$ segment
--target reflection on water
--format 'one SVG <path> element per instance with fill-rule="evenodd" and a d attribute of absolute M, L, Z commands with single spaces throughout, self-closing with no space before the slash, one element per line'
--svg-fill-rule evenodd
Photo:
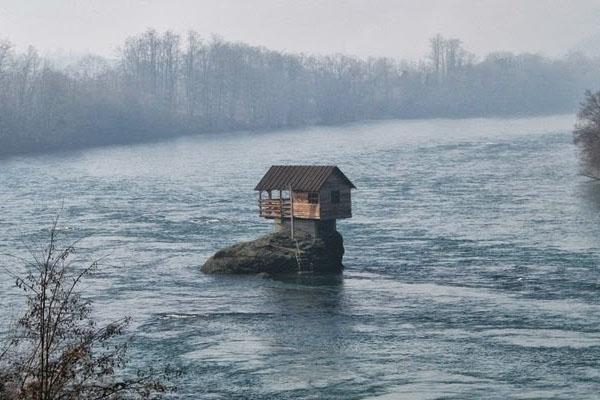
<path fill-rule="evenodd" d="M 341 288 L 343 286 L 344 278 L 343 274 L 324 274 L 320 275 L 308 274 L 282 274 L 271 276 L 268 278 L 280 282 L 293 285 L 297 285 L 301 288 L 320 287 L 336 288 L 337 287 Z"/>
<path fill-rule="evenodd" d="M 181 399 L 351 399 L 520 398 L 595 399 L 600 391 L 600 212 L 600 185 L 578 175 L 571 138 L 572 115 L 528 119 L 397 121 L 257 134 L 208 135 L 159 144 L 98 149 L 67 155 L 0 160 L 0 253 L 24 251 L 21 239 L 36 240 L 64 198 L 68 238 L 93 235 L 81 244 L 80 254 L 111 257 L 86 287 L 101 319 L 131 314 L 137 339 L 132 349 L 135 362 L 154 364 L 170 361 L 187 373 L 178 386 Z M 271 224 L 258 218 L 253 187 L 270 164 L 293 163 L 337 163 L 359 188 L 354 194 L 353 218 L 339 223 L 346 247 L 344 276 L 232 277 L 203 275 L 198 268 L 218 248 L 271 231 Z M 19 298 L 9 295 L 13 282 L 0 271 L 0 324 L 5 325 Z M 2 265 L 14 262 L 0 255 Z"/>

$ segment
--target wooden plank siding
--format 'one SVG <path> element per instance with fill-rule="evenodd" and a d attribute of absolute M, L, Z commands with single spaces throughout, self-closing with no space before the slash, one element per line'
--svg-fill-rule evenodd
<path fill-rule="evenodd" d="M 320 219 L 324 220 L 331 219 L 350 218 L 352 217 L 351 204 L 351 189 L 343 179 L 336 174 L 331 174 L 323 185 L 319 193 Z M 340 195 L 340 200 L 338 204 L 332 203 L 331 191 L 339 191 Z"/>
<path fill-rule="evenodd" d="M 313 204 L 308 202 L 308 192 L 293 192 L 293 199 L 294 217 L 302 219 L 320 219 L 320 209 L 319 204 Z"/>
<path fill-rule="evenodd" d="M 323 185 L 319 193 L 319 202 L 316 204 L 308 202 L 308 192 L 293 191 L 293 198 L 294 217 L 300 219 L 326 220 L 331 219 L 351 218 L 352 214 L 351 209 L 351 190 L 344 180 L 333 173 Z M 337 190 L 340 194 L 340 202 L 337 204 L 331 202 L 331 192 Z M 275 210 L 270 210 L 273 216 L 278 212 Z"/>

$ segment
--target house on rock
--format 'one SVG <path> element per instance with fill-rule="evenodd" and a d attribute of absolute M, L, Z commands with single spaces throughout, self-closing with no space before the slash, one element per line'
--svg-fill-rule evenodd
<path fill-rule="evenodd" d="M 357 188 L 337 166 L 301 165 L 279 165 L 270 167 L 255 188 L 258 193 L 259 216 L 274 220 L 277 231 L 290 230 L 292 239 L 296 231 L 302 231 L 316 238 L 336 230 L 336 220 L 352 217 L 351 196 L 351 190 Z"/>

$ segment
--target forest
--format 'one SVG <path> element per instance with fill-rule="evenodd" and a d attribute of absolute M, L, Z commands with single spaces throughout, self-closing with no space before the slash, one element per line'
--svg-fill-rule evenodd
<path fill-rule="evenodd" d="M 97 145 L 135 143 L 189 134 L 238 130 L 262 130 L 320 124 L 338 124 L 371 119 L 536 115 L 575 111 L 585 89 L 597 90 L 600 76 L 600 61 L 574 52 L 561 59 L 551 59 L 540 55 L 493 52 L 480 59 L 465 49 L 460 40 L 436 36 L 431 39 L 428 57 L 418 63 L 384 58 L 363 59 L 344 55 L 317 56 L 284 53 L 239 43 L 225 41 L 217 37 L 207 39 L 192 31 L 185 35 L 148 30 L 125 40 L 112 60 L 89 54 L 61 67 L 51 60 L 43 57 L 32 47 L 18 52 L 9 41 L 0 41 L 0 155 L 71 149 Z"/>

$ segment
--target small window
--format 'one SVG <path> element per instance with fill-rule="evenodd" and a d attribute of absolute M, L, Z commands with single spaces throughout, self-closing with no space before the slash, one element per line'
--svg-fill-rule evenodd
<path fill-rule="evenodd" d="M 337 191 L 331 191 L 331 202 L 332 204 L 336 204 L 340 203 L 340 192 L 336 190 Z"/>
<path fill-rule="evenodd" d="M 309 192 L 308 195 L 308 202 L 311 204 L 318 204 L 319 200 L 319 197 L 318 192 Z"/>

